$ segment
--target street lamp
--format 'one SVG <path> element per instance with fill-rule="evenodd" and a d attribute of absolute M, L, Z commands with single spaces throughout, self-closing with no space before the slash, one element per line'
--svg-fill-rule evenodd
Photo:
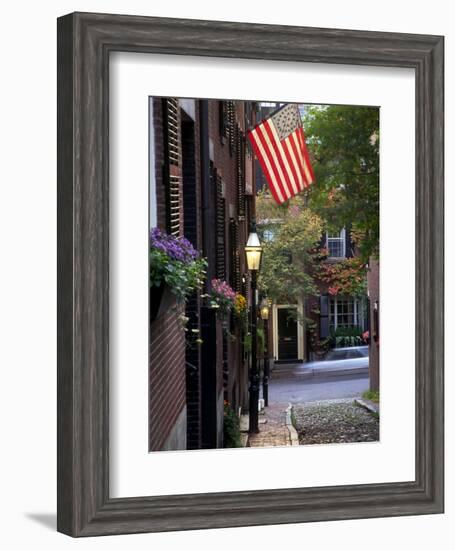
<path fill-rule="evenodd" d="M 269 363 L 268 336 L 268 322 L 269 318 L 270 304 L 268 300 L 264 298 L 261 303 L 260 311 L 261 317 L 263 321 L 264 327 L 264 365 L 263 386 L 263 390 L 264 406 L 268 406 L 268 383 L 270 374 Z"/>
<path fill-rule="evenodd" d="M 245 249 L 247 265 L 248 269 L 251 273 L 251 291 L 252 295 L 251 304 L 251 355 L 250 386 L 249 391 L 250 395 L 249 404 L 249 433 L 259 433 L 258 422 L 259 390 L 259 372 L 257 362 L 257 307 L 256 302 L 257 280 L 257 275 L 260 265 L 262 249 L 256 230 L 256 223 L 253 218 L 250 232 Z"/>
<path fill-rule="evenodd" d="M 261 300 L 260 310 L 260 314 L 263 321 L 268 321 L 269 317 L 269 303 L 267 299 L 265 298 L 263 298 L 262 302 Z"/>
<path fill-rule="evenodd" d="M 256 231 L 256 223 L 253 219 L 251 226 L 251 230 L 245 248 L 248 269 L 253 272 L 257 272 L 259 270 L 261 257 L 262 253 L 262 247 L 260 243 L 259 238 Z"/>

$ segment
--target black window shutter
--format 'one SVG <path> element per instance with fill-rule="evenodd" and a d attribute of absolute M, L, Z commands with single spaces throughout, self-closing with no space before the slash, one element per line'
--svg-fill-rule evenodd
<path fill-rule="evenodd" d="M 175 236 L 180 236 L 181 207 L 180 206 L 181 182 L 179 176 L 170 175 L 169 177 L 167 191 L 168 215 L 168 232 Z"/>
<path fill-rule="evenodd" d="M 220 135 L 225 138 L 228 136 L 229 119 L 228 116 L 228 101 L 219 101 L 219 125 Z"/>
<path fill-rule="evenodd" d="M 329 336 L 329 295 L 321 295 L 320 298 L 320 338 L 325 338 Z"/>
<path fill-rule="evenodd" d="M 231 287 L 237 292 L 242 292 L 241 284 L 240 269 L 239 235 L 239 231 L 238 222 L 233 218 L 231 218 L 229 224 L 229 232 L 230 254 L 230 275 L 229 282 Z"/>
<path fill-rule="evenodd" d="M 351 228 L 350 226 L 345 228 L 345 247 L 346 255 L 345 253 L 346 258 L 350 258 L 353 257 L 353 245 L 351 237 Z"/>
<path fill-rule="evenodd" d="M 216 274 L 219 279 L 225 280 L 226 276 L 225 240 L 226 242 L 225 233 L 225 199 L 223 196 L 222 179 L 217 173 L 215 176 L 216 186 Z"/>
<path fill-rule="evenodd" d="M 245 141 L 245 137 L 237 126 L 237 141 L 236 145 L 237 155 L 237 168 L 236 172 L 237 188 L 237 203 L 238 213 L 239 219 L 245 219 L 245 177 L 244 173 L 245 157 L 245 149 L 244 145 Z"/>
<path fill-rule="evenodd" d="M 230 150 L 230 154 L 233 155 L 235 151 L 236 147 L 236 124 L 235 109 L 235 105 L 234 101 L 228 101 L 227 104 L 228 133 Z"/>
<path fill-rule="evenodd" d="M 165 159 L 163 168 L 163 172 L 166 195 L 166 218 L 167 232 L 175 236 L 180 236 L 181 216 L 181 177 L 174 171 L 179 167 L 180 163 L 179 134 L 179 107 L 178 100 L 173 98 L 163 99 L 163 126 L 164 148 Z"/>
<path fill-rule="evenodd" d="M 169 164 L 179 166 L 180 157 L 179 150 L 179 128 L 178 119 L 179 109 L 178 100 L 173 98 L 164 99 L 165 109 L 165 117 L 164 117 L 166 129 L 167 151 Z"/>
<path fill-rule="evenodd" d="M 322 248 L 326 248 L 328 247 L 327 238 L 326 232 L 323 232 L 322 237 L 321 235 L 320 246 Z"/>

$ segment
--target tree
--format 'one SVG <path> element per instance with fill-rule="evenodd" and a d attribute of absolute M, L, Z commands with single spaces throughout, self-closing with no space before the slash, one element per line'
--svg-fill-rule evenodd
<path fill-rule="evenodd" d="M 326 220 L 328 230 L 337 231 L 344 227 L 350 228 L 362 260 L 367 261 L 370 256 L 378 257 L 379 251 L 379 109 L 368 107 L 338 106 L 311 106 L 306 108 L 304 116 L 304 128 L 317 182 L 308 189 L 308 206 Z"/>
<path fill-rule="evenodd" d="M 270 195 L 259 193 L 256 204 L 259 229 L 262 233 L 263 247 L 263 254 L 262 265 L 259 276 L 259 288 L 265 292 L 269 298 L 282 303 L 294 303 L 304 294 L 317 294 L 311 273 L 314 259 L 314 248 L 320 242 L 323 224 L 319 216 L 303 206 L 302 197 L 295 197 L 285 206 L 276 205 Z"/>

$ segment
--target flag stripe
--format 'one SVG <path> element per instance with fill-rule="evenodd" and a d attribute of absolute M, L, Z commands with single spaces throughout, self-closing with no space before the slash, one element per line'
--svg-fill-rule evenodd
<path fill-rule="evenodd" d="M 304 155 L 304 151 L 305 145 L 303 141 L 303 136 L 298 132 L 300 131 L 296 132 L 296 139 L 300 145 L 299 149 L 299 153 L 301 160 L 303 169 L 303 173 L 305 182 L 305 186 L 308 187 L 311 183 L 311 178 Z"/>
<path fill-rule="evenodd" d="M 295 131 L 292 135 L 291 133 L 290 140 L 291 146 L 293 150 L 303 178 L 304 187 L 306 187 L 305 173 L 303 163 L 303 158 L 301 154 L 301 149 Z"/>
<path fill-rule="evenodd" d="M 285 183 L 290 197 L 297 193 L 298 191 L 292 179 L 291 180 L 292 173 L 291 173 L 286 159 L 284 155 L 283 148 L 281 144 L 275 129 L 273 125 L 268 120 L 264 122 L 264 127 L 268 135 L 271 144 L 278 160 L 281 172 L 284 176 Z"/>
<path fill-rule="evenodd" d="M 256 130 L 258 136 L 260 140 L 269 161 L 272 170 L 275 177 L 276 185 L 278 185 L 280 190 L 283 197 L 283 202 L 290 198 L 290 194 L 286 186 L 285 188 L 284 182 L 279 173 L 281 170 L 277 161 L 275 153 L 271 149 L 269 143 L 267 142 L 268 138 L 265 130 L 261 124 Z"/>
<path fill-rule="evenodd" d="M 249 138 L 254 150 L 257 157 L 266 176 L 269 183 L 269 187 L 276 202 L 280 204 L 284 202 L 284 199 L 280 190 L 277 184 L 271 168 L 270 163 L 263 149 L 262 143 L 257 135 L 257 126 L 253 131 L 248 134 Z"/>
<path fill-rule="evenodd" d="M 303 176 L 294 154 L 290 141 L 288 136 L 283 143 L 283 148 L 286 152 L 286 155 L 288 159 L 289 165 L 295 177 L 295 180 L 297 184 L 297 188 L 300 193 L 304 187 L 303 180 Z"/>

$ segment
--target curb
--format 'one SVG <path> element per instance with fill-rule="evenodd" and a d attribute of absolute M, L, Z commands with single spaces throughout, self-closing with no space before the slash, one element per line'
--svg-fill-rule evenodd
<path fill-rule="evenodd" d="M 249 415 L 247 414 L 241 414 L 240 417 L 239 421 L 240 435 L 242 447 L 249 447 L 249 435 L 248 431 L 249 419 Z"/>
<path fill-rule="evenodd" d="M 354 401 L 357 404 L 372 413 L 375 414 L 379 415 L 379 406 L 378 406 L 372 402 L 364 400 L 360 398 L 355 398 Z"/>
<path fill-rule="evenodd" d="M 291 403 L 289 403 L 289 405 L 286 410 L 286 421 L 285 421 L 287 429 L 288 429 L 291 446 L 298 446 L 299 444 L 298 434 L 295 428 L 292 423 L 292 411 L 293 407 Z"/>

